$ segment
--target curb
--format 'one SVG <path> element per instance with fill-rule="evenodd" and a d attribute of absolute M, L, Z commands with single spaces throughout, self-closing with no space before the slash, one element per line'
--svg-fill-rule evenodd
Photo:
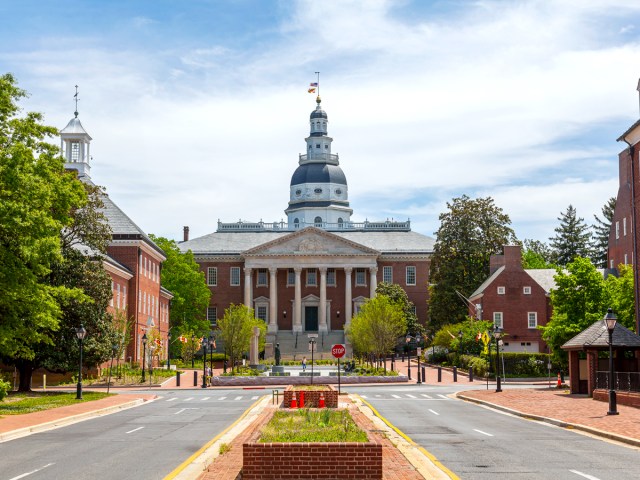
<path fill-rule="evenodd" d="M 78 414 L 39 424 L 10 431 L 4 433 L 0 433 L 0 443 L 23 437 L 28 435 L 53 429 L 76 423 L 96 417 L 106 415 L 141 405 L 144 403 L 154 401 L 156 398 L 148 400 L 142 399 L 137 399 L 123 404 L 107 407 Z"/>
<path fill-rule="evenodd" d="M 552 418 L 523 412 L 486 401 L 466 396 L 458 392 L 456 397 L 466 401 L 482 405 L 517 416 L 527 419 L 539 421 L 568 429 L 580 430 L 593 435 L 638 447 L 640 447 L 640 439 L 632 438 L 606 431 L 583 425 L 564 421 Z"/>

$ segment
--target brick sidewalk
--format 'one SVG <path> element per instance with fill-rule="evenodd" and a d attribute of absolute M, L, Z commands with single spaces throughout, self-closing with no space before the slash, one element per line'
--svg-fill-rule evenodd
<path fill-rule="evenodd" d="M 68 419 L 72 419 L 84 414 L 89 414 L 96 411 L 113 408 L 121 407 L 127 404 L 138 400 L 147 401 L 154 399 L 157 395 L 149 394 L 118 394 L 98 400 L 79 403 L 37 412 L 19 415 L 8 415 L 0 417 L 0 435 L 17 430 L 35 427 L 44 424 L 49 424 L 53 422 L 62 422 Z"/>
<path fill-rule="evenodd" d="M 561 391 L 547 388 L 534 388 L 532 389 L 507 389 L 498 394 L 493 390 L 479 390 L 460 392 L 461 395 L 512 409 L 525 414 L 539 416 L 559 420 L 563 422 L 580 425 L 603 432 L 607 432 L 640 441 L 640 409 L 621 405 L 616 406 L 620 415 L 607 415 L 608 403 L 595 400 L 585 395 L 569 395 L 565 389 Z"/>
<path fill-rule="evenodd" d="M 391 442 L 375 428 L 374 424 L 346 398 L 341 398 L 341 404 L 346 403 L 358 425 L 366 431 L 371 441 L 382 444 L 383 448 L 383 480 L 423 480 L 423 476 L 419 474 L 413 466 Z M 227 453 L 216 458 L 205 473 L 200 476 L 198 480 L 234 480 L 239 479 L 242 466 L 242 445 L 249 440 L 254 433 L 269 419 L 276 407 L 270 405 L 252 424 L 233 440 Z"/>

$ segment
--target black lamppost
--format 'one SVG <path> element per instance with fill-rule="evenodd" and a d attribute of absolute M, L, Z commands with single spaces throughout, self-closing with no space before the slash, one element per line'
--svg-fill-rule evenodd
<path fill-rule="evenodd" d="M 146 355 L 146 351 L 147 337 L 145 332 L 142 337 L 143 348 L 142 365 L 142 383 L 144 383 L 146 379 L 145 372 Z"/>
<path fill-rule="evenodd" d="M 311 349 L 311 382 L 309 383 L 313 384 L 314 364 L 314 354 L 316 341 L 314 337 L 309 340 L 309 344 Z"/>
<path fill-rule="evenodd" d="M 170 360 L 170 352 L 171 338 L 171 334 L 169 331 L 167 334 L 167 370 L 169 370 L 171 369 Z"/>
<path fill-rule="evenodd" d="M 203 337 L 202 340 L 202 345 L 204 354 L 203 357 L 203 375 L 202 388 L 206 388 L 207 387 L 206 382 L 206 367 L 207 347 L 207 342 L 205 337 Z"/>
<path fill-rule="evenodd" d="M 79 368 L 77 388 L 77 394 L 76 399 L 81 400 L 82 398 L 82 370 L 83 348 L 83 341 L 86 336 L 87 331 L 81 323 L 80 328 L 76 328 L 76 334 L 79 341 L 80 350 L 79 363 Z"/>
<path fill-rule="evenodd" d="M 210 369 L 212 376 L 213 374 L 213 352 L 215 344 L 215 337 L 212 333 L 209 337 L 210 357 Z"/>
<path fill-rule="evenodd" d="M 422 384 L 422 381 L 424 381 L 424 378 L 421 382 L 421 363 L 420 365 L 421 355 L 417 353 L 417 359 L 418 363 L 417 370 L 417 384 Z M 415 338 L 418 345 L 419 345 L 421 341 L 421 337 L 419 335 Z"/>
<path fill-rule="evenodd" d="M 503 330 L 499 327 L 495 327 L 493 333 L 496 343 L 496 393 L 502 392 L 501 383 L 500 369 L 499 346 L 499 340 Z"/>
<path fill-rule="evenodd" d="M 617 403 L 616 394 L 614 386 L 614 374 L 613 351 L 613 335 L 617 322 L 617 318 L 610 307 L 604 319 L 608 331 L 609 339 L 609 408 L 608 415 L 616 415 L 620 413 L 617 410 Z"/>
<path fill-rule="evenodd" d="M 153 361 L 153 357 L 156 346 L 152 342 L 149 346 L 149 352 L 150 350 L 148 367 L 149 379 L 150 383 L 149 385 L 151 388 L 152 381 Z"/>
<path fill-rule="evenodd" d="M 463 334 L 462 330 L 459 330 L 458 335 L 459 342 L 458 345 L 458 356 L 460 356 L 460 354 L 462 343 Z"/>
<path fill-rule="evenodd" d="M 191 345 L 192 357 L 192 369 L 196 368 L 195 367 L 194 365 L 195 355 L 195 343 L 196 339 L 195 335 L 192 335 L 191 339 L 192 343 Z"/>
<path fill-rule="evenodd" d="M 412 337 L 409 335 L 407 335 L 406 338 L 407 349 L 408 365 L 408 379 L 411 380 L 411 362 L 410 351 L 411 353 L 410 342 Z"/>

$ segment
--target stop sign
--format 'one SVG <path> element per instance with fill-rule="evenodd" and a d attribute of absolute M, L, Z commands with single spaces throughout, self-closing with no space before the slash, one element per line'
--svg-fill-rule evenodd
<path fill-rule="evenodd" d="M 332 351 L 331 349 L 332 355 L 336 358 L 340 358 L 344 356 L 346 351 L 345 345 L 341 344 L 336 344 L 332 346 Z"/>

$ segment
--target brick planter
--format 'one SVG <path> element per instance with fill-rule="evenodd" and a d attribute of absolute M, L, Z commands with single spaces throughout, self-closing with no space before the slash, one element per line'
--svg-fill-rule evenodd
<path fill-rule="evenodd" d="M 616 391 L 616 398 L 617 404 L 640 408 L 640 392 L 632 392 Z M 608 390 L 602 389 L 597 389 L 593 391 L 593 399 L 604 402 L 608 402 Z"/>
<path fill-rule="evenodd" d="M 305 399 L 305 407 L 313 408 L 317 408 L 319 404 L 320 394 L 324 394 L 325 403 L 325 407 L 330 408 L 338 408 L 338 391 L 331 385 L 325 385 L 326 389 L 322 390 L 304 391 Z M 285 408 L 289 408 L 293 397 L 294 387 L 291 385 L 285 388 L 283 406 Z M 296 392 L 298 404 L 299 406 L 299 392 Z"/>

